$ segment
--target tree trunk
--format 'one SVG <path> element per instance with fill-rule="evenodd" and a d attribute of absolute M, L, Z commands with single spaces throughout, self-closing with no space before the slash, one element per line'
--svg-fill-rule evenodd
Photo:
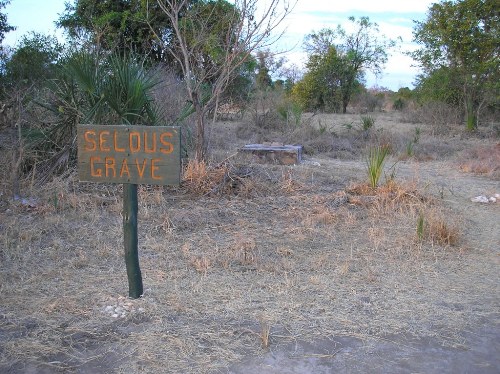
<path fill-rule="evenodd" d="M 195 149 L 195 159 L 200 162 L 201 161 L 206 161 L 207 149 L 207 145 L 205 133 L 205 120 L 203 110 L 200 103 L 195 95 L 195 99 L 193 100 L 193 104 L 196 114 L 196 119 L 197 129 Z"/>
<path fill-rule="evenodd" d="M 207 150 L 206 147 L 205 130 L 205 126 L 203 116 L 197 114 L 197 120 L 196 118 L 197 124 L 196 144 L 195 147 L 195 159 L 198 161 L 205 161 L 206 159 L 206 154 Z"/>
<path fill-rule="evenodd" d="M 474 131 L 477 127 L 477 109 L 473 99 L 469 97 L 467 98 L 466 99 L 466 129 L 469 131 Z"/>
<path fill-rule="evenodd" d="M 124 242 L 126 268 L 129 286 L 129 296 L 135 299 L 140 297 L 143 293 L 143 287 L 141 271 L 139 266 L 138 245 L 137 215 L 138 209 L 137 184 L 123 184 L 123 220 Z"/>

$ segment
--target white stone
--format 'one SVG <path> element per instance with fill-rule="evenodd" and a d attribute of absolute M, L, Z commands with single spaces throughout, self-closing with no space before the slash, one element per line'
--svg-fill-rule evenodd
<path fill-rule="evenodd" d="M 114 313 L 116 314 L 112 314 L 113 319 L 114 318 L 117 318 L 118 316 L 118 314 Z"/>
<path fill-rule="evenodd" d="M 485 196 L 481 196 L 483 195 L 479 196 L 478 196 L 471 199 L 472 202 L 487 203 L 489 202 L 488 198 Z"/>
<path fill-rule="evenodd" d="M 114 308 L 114 307 L 109 305 L 105 307 L 105 311 L 108 312 L 112 312 Z"/>
<path fill-rule="evenodd" d="M 488 200 L 490 201 L 488 202 L 492 202 L 495 203 L 497 200 L 498 199 L 494 197 L 490 197 Z"/>

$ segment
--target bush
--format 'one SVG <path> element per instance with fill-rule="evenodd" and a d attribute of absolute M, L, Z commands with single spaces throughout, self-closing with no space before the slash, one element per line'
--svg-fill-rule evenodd
<path fill-rule="evenodd" d="M 405 102 L 400 97 L 393 102 L 393 109 L 395 110 L 399 110 L 399 111 L 403 109 L 405 105 Z"/>
<path fill-rule="evenodd" d="M 279 115 L 283 121 L 285 121 L 287 128 L 291 124 L 295 126 L 300 125 L 302 116 L 302 110 L 301 105 L 291 100 L 285 98 L 282 102 L 277 105 L 276 110 Z"/>
<path fill-rule="evenodd" d="M 362 126 L 362 128 L 365 132 L 370 130 L 373 126 L 375 122 L 375 118 L 371 116 L 361 116 Z"/>
<path fill-rule="evenodd" d="M 457 107 L 441 102 L 432 101 L 434 102 L 428 102 L 421 106 L 414 109 L 407 109 L 403 111 L 402 120 L 403 122 L 414 123 L 421 123 L 428 124 L 435 127 L 437 129 L 441 128 L 442 129 L 447 126 L 461 123 L 463 118 L 462 111 Z"/>

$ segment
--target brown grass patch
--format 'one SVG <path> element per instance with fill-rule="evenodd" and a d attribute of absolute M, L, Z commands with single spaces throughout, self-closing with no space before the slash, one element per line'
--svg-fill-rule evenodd
<path fill-rule="evenodd" d="M 452 221 L 458 210 L 444 211 L 447 201 L 429 198 L 412 182 L 391 182 L 372 189 L 365 184 L 345 186 L 363 173 L 363 164 L 353 161 L 347 162 L 322 158 L 316 166 L 236 165 L 227 160 L 222 164 L 186 165 L 183 185 L 178 188 L 140 187 L 139 238 L 141 268 L 146 292 L 142 298 L 133 301 L 135 311 L 116 318 L 105 311 L 127 292 L 121 215 L 121 186 L 77 182 L 76 174 L 30 190 L 28 180 L 23 191 L 34 199 L 34 207 L 6 198 L 8 191 L 2 191 L 0 218 L 0 286 L 2 301 L 0 308 L 0 372 L 45 371 L 203 373 L 227 372 L 233 363 L 297 341 L 316 341 L 327 336 L 377 337 L 396 334 L 436 339 L 446 345 L 464 344 L 463 331 L 470 331 L 495 309 L 496 299 L 491 297 L 498 265 L 489 246 L 496 238 L 474 242 L 471 251 L 439 250 L 461 242 L 461 235 L 481 227 L 472 220 L 457 224 Z M 415 242 L 415 228 L 419 212 L 424 214 L 425 234 L 421 242 Z M 8 182 L 0 181 L 1 188 L 10 189 Z M 490 206 L 476 212 L 486 216 Z"/>
<path fill-rule="evenodd" d="M 205 161 L 200 161 L 192 159 L 188 161 L 183 173 L 182 183 L 188 192 L 198 195 L 205 195 L 224 190 L 226 186 L 225 182 L 227 178 L 228 168 L 225 164 L 218 165 L 215 167 L 209 167 Z"/>
<path fill-rule="evenodd" d="M 346 190 L 349 195 L 349 202 L 354 204 L 371 208 L 375 213 L 386 213 L 396 211 L 416 211 L 416 209 L 424 204 L 430 203 L 430 198 L 421 194 L 418 189 L 416 183 L 410 182 L 399 183 L 393 180 L 389 180 L 383 185 L 373 188 L 367 183 L 361 183 L 351 184 Z"/>
<path fill-rule="evenodd" d="M 443 211 L 436 208 L 432 208 L 426 210 L 421 216 L 423 223 L 423 230 L 421 239 L 428 240 L 431 244 L 445 247 L 450 246 L 457 246 L 460 242 L 461 234 L 458 222 L 452 221 Z"/>
<path fill-rule="evenodd" d="M 476 147 L 467 152 L 464 160 L 460 164 L 460 170 L 467 173 L 483 174 L 495 178 L 500 178 L 500 143 L 494 144 L 496 145 L 480 146 Z"/>

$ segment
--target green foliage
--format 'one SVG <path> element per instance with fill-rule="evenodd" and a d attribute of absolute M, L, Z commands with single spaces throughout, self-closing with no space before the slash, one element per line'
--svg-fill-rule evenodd
<path fill-rule="evenodd" d="M 293 87 L 292 92 L 293 97 L 305 108 L 312 111 L 319 110 L 330 112 L 340 112 L 342 108 L 342 74 L 349 74 L 345 71 L 348 67 L 343 57 L 337 53 L 336 47 L 330 46 L 324 55 L 311 55 L 306 65 L 307 71 L 303 78 Z"/>
<path fill-rule="evenodd" d="M 153 101 L 152 90 L 159 82 L 154 71 L 146 68 L 132 56 L 111 55 L 105 60 L 96 55 L 83 52 L 76 52 L 67 57 L 60 70 L 57 78 L 49 81 L 50 94 L 36 101 L 45 111 L 50 121 L 24 129 L 23 136 L 27 148 L 36 152 L 39 158 L 30 162 L 40 162 L 46 166 L 40 170 L 47 176 L 55 172 L 64 164 L 76 159 L 76 125 L 81 123 L 106 124 L 135 124 L 154 125 L 160 122 L 161 114 Z"/>
<path fill-rule="evenodd" d="M 379 180 L 382 174 L 384 162 L 389 150 L 388 146 L 376 146 L 369 149 L 367 160 L 367 168 L 369 183 L 372 188 L 377 188 Z"/>
<path fill-rule="evenodd" d="M 227 47 L 235 42 L 234 26 L 239 22 L 239 16 L 237 8 L 232 4 L 224 0 L 214 0 L 210 1 L 197 1 L 191 6 L 187 8 L 185 16 L 180 20 L 179 25 L 180 31 L 183 38 L 191 53 L 199 57 L 198 63 L 202 63 L 206 68 L 210 69 L 210 66 L 220 66 L 225 62 Z"/>
<path fill-rule="evenodd" d="M 22 37 L 18 45 L 7 59 L 4 68 L 4 83 L 10 87 L 23 85 L 25 86 L 54 77 L 57 64 L 60 59 L 63 52 L 63 47 L 54 37 L 32 32 Z"/>
<path fill-rule="evenodd" d="M 404 108 L 405 104 L 405 103 L 402 98 L 398 98 L 394 100 L 393 105 L 393 109 L 400 111 Z"/>
<path fill-rule="evenodd" d="M 89 42 L 95 47 L 110 51 L 133 51 L 139 55 L 147 56 L 157 61 L 164 61 L 167 55 L 161 45 L 157 43 L 155 34 L 160 35 L 168 35 L 171 29 L 171 24 L 156 1 L 132 0 L 76 0 L 72 2 L 66 2 L 66 7 L 58 21 L 58 26 L 64 28 L 72 40 L 76 42 Z"/>
<path fill-rule="evenodd" d="M 3 41 L 6 33 L 15 30 L 15 27 L 8 24 L 7 17 L 3 12 L 0 12 L 0 45 Z M 6 7 L 10 2 L 10 0 L 0 0 L 0 11 Z"/>
<path fill-rule="evenodd" d="M 353 25 L 354 32 L 349 33 L 339 25 L 336 29 L 323 29 L 306 37 L 304 47 L 309 56 L 306 73 L 293 93 L 297 99 L 301 101 L 306 109 L 318 109 L 345 113 L 350 100 L 362 82 L 365 70 L 369 70 L 376 74 L 380 74 L 387 60 L 387 51 L 395 45 L 395 41 L 391 40 L 379 35 L 378 24 L 370 22 L 369 17 L 362 17 L 358 19 L 351 17 L 349 19 Z"/>
<path fill-rule="evenodd" d="M 416 145 L 419 142 L 421 133 L 421 129 L 418 127 L 416 127 L 415 130 L 413 141 Z"/>
<path fill-rule="evenodd" d="M 454 68 L 444 66 L 434 70 L 424 75 L 417 76 L 415 92 L 417 98 L 420 103 L 436 102 L 442 102 L 455 107 L 459 107 L 461 104 L 463 95 L 462 90 L 464 82 L 459 72 Z"/>
<path fill-rule="evenodd" d="M 413 58 L 419 62 L 424 70 L 424 80 L 431 78 L 431 86 L 441 87 L 441 95 L 449 100 L 447 92 L 453 92 L 453 101 L 458 94 L 466 117 L 467 129 L 474 129 L 477 125 L 479 113 L 484 104 L 497 96 L 493 93 L 500 91 L 500 14 L 497 0 L 461 0 L 457 1 L 442 1 L 430 6 L 425 22 L 417 22 L 414 32 L 414 40 L 423 47 L 412 53 Z M 432 82 L 433 76 L 437 71 L 439 75 L 448 77 L 441 86 L 439 78 Z"/>
<path fill-rule="evenodd" d="M 375 123 L 375 118 L 371 116 L 361 116 L 362 126 L 363 131 L 368 131 L 372 128 Z"/>
<path fill-rule="evenodd" d="M 271 87 L 275 87 L 275 82 L 272 81 L 271 74 L 275 73 L 281 69 L 284 63 L 284 58 L 277 59 L 273 53 L 269 49 L 257 51 L 255 58 L 256 62 L 256 67 L 257 73 L 255 78 L 256 88 L 259 89 L 265 89 Z M 283 87 L 283 83 L 282 81 L 277 84 Z"/>
<path fill-rule="evenodd" d="M 414 153 L 414 144 L 411 140 L 407 142 L 406 149 L 406 154 L 408 157 L 412 157 Z"/>
<path fill-rule="evenodd" d="M 418 143 L 420 139 L 421 130 L 418 126 L 417 128 L 416 126 L 415 131 L 413 138 L 407 142 L 406 149 L 406 154 L 408 157 L 412 157 L 414 154 L 414 146 Z"/>
<path fill-rule="evenodd" d="M 287 125 L 292 124 L 295 126 L 299 126 L 301 122 L 302 114 L 302 109 L 300 105 L 292 100 L 287 98 L 285 98 L 282 102 L 277 105 L 276 109 L 281 119 L 285 121 Z"/>
<path fill-rule="evenodd" d="M 411 89 L 407 87 L 401 87 L 397 92 L 397 96 L 402 99 L 409 100 L 413 98 L 413 93 Z"/>
<path fill-rule="evenodd" d="M 420 213 L 417 219 L 417 225 L 416 230 L 417 238 L 420 242 L 421 241 L 424 239 L 424 232 L 425 222 L 424 215 L 421 213 Z"/>
<path fill-rule="evenodd" d="M 109 124 L 140 124 L 153 125 L 157 123 L 160 117 L 153 101 L 152 92 L 153 88 L 160 82 L 155 70 L 149 70 L 134 57 L 129 55 L 124 56 L 117 54 L 110 55 L 104 62 L 96 56 L 85 52 L 77 52 L 65 63 L 66 79 L 71 79 L 76 86 L 82 99 L 82 104 L 79 109 L 84 123 L 100 124 L 105 122 Z"/>

